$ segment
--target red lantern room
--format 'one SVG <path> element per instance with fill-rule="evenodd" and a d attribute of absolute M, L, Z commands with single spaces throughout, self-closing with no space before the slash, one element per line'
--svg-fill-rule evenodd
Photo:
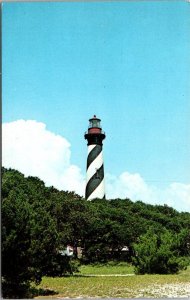
<path fill-rule="evenodd" d="M 90 119 L 89 118 L 89 122 L 88 133 L 93 133 L 91 134 L 96 133 L 101 133 L 101 127 L 100 122 L 101 120 L 94 115 L 94 117 Z"/>
<path fill-rule="evenodd" d="M 89 125 L 88 130 L 85 134 L 85 139 L 89 140 L 88 141 L 88 145 L 91 144 L 98 144 L 102 145 L 102 140 L 105 139 L 105 134 L 102 130 L 101 125 L 101 120 L 94 115 L 93 118 L 89 119 Z"/>

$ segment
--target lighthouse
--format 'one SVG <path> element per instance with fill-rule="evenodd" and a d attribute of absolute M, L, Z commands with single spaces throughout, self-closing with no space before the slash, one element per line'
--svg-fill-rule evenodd
<path fill-rule="evenodd" d="M 101 125 L 101 120 L 94 115 L 94 117 L 90 119 L 89 120 L 89 124 L 88 131 L 86 132 L 84 136 L 88 143 L 87 142 L 88 147 L 87 166 L 87 177 L 86 186 L 85 197 L 87 200 L 91 200 L 97 198 L 101 198 L 99 199 L 105 198 L 105 193 L 104 172 L 103 155 L 102 151 L 103 145 L 102 141 L 106 138 L 105 134 L 102 130 Z"/>

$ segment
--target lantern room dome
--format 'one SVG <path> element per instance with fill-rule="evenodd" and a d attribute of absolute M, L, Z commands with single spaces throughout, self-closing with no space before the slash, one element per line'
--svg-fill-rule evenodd
<path fill-rule="evenodd" d="M 97 115 L 94 115 L 93 118 L 89 119 L 89 128 L 88 126 L 89 130 L 91 128 L 97 128 L 101 129 L 101 123 L 100 125 L 101 121 L 100 119 L 95 116 Z"/>
<path fill-rule="evenodd" d="M 88 141 L 88 145 L 93 144 L 98 144 L 102 145 L 102 140 L 106 138 L 105 133 L 106 132 L 102 131 L 101 123 L 101 119 L 97 118 L 95 114 L 90 120 L 89 118 L 89 123 L 88 130 L 89 131 L 85 132 L 85 139 L 89 140 Z"/>

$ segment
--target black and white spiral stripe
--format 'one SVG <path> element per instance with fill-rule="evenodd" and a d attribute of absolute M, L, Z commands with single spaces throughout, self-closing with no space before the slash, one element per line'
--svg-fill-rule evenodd
<path fill-rule="evenodd" d="M 86 194 L 85 196 L 87 200 L 91 200 L 97 198 L 105 198 L 105 194 L 104 173 L 103 158 L 102 149 L 102 145 L 93 144 L 88 146 L 87 170 L 87 179 L 86 190 Z"/>

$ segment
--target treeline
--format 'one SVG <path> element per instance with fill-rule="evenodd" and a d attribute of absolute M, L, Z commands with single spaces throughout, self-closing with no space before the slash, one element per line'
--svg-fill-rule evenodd
<path fill-rule="evenodd" d="M 29 293 L 31 282 L 40 283 L 42 276 L 62 276 L 66 274 L 72 274 L 76 269 L 76 260 L 83 263 L 104 262 L 111 260 L 125 260 L 135 265 L 137 274 L 152 273 L 175 273 L 189 265 L 190 247 L 190 212 L 179 212 L 169 206 L 151 205 L 138 201 L 134 203 L 129 199 L 99 200 L 88 201 L 73 192 L 59 191 L 53 187 L 46 187 L 43 181 L 36 177 L 26 177 L 21 173 L 15 170 L 2 168 L 2 278 L 3 298 L 13 298 L 32 297 Z M 62 256 L 62 252 L 68 244 L 74 248 L 74 259 L 67 256 Z M 77 250 L 79 246 L 82 250 L 82 257 L 78 258 Z"/>

